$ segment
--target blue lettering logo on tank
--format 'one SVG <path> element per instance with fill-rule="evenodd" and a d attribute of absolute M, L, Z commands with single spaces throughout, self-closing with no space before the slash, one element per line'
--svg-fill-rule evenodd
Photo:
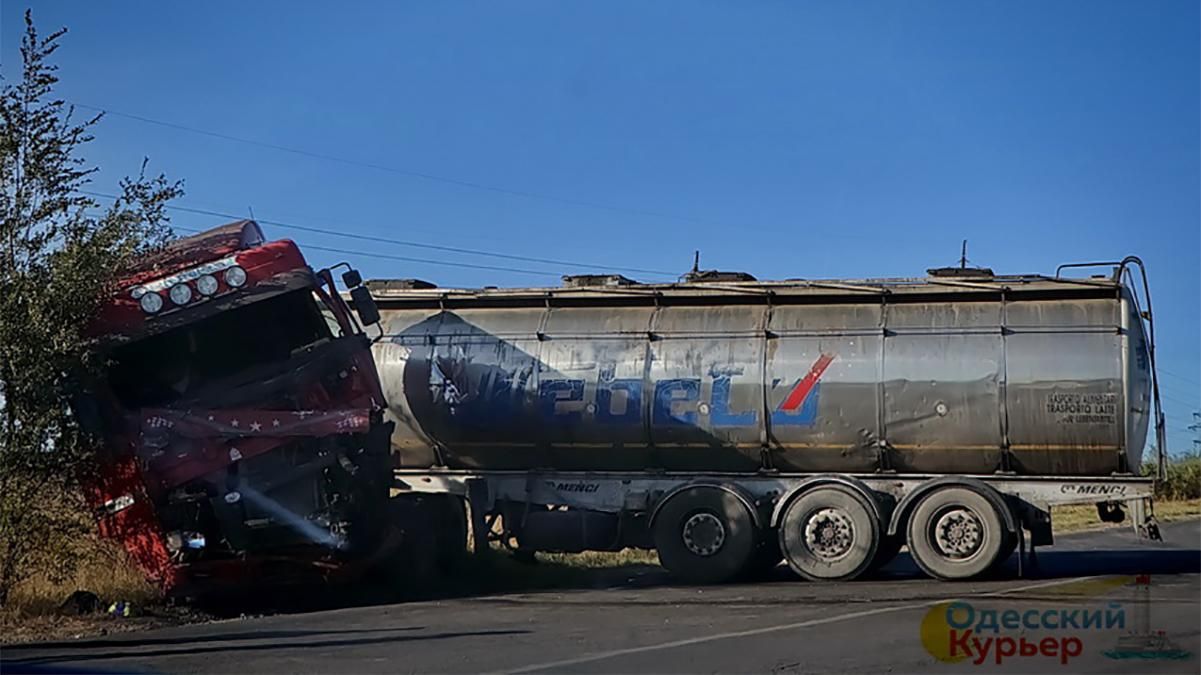
<path fill-rule="evenodd" d="M 708 375 L 712 381 L 708 401 L 702 400 L 702 378 L 671 378 L 654 381 L 650 413 L 653 427 L 696 426 L 706 417 L 709 426 L 717 428 L 750 427 L 759 424 L 759 411 L 754 409 L 735 409 L 730 398 L 735 381 L 743 375 L 742 368 L 714 367 Z M 539 385 L 539 410 L 543 419 L 552 424 L 574 424 L 590 413 L 599 424 L 641 424 L 644 380 L 632 378 L 612 378 L 612 368 L 602 368 L 600 380 L 595 389 L 593 406 L 588 403 L 586 380 L 577 378 L 544 378 Z M 835 357 L 822 353 L 806 375 L 795 381 L 772 412 L 771 423 L 778 426 L 811 426 L 816 422 L 820 389 L 820 379 Z M 781 383 L 778 379 L 772 386 L 773 390 Z"/>

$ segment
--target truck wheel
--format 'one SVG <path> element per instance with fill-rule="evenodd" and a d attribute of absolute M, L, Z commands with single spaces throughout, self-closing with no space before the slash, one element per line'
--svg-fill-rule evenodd
<path fill-rule="evenodd" d="M 994 565 L 998 567 L 1005 563 L 1013 554 L 1017 547 L 1018 543 L 1018 538 L 1016 534 L 1006 532 L 1004 542 L 999 552 Z"/>
<path fill-rule="evenodd" d="M 729 492 L 715 487 L 698 486 L 683 490 L 671 497 L 659 510 L 653 526 L 653 537 L 661 564 L 675 576 L 689 583 L 710 584 L 728 581 L 746 569 L 755 547 L 755 528 L 752 516 L 742 501 Z"/>
<path fill-rule="evenodd" d="M 910 552 L 918 566 L 930 576 L 945 580 L 967 579 L 984 572 L 997 562 L 1006 545 L 1007 536 L 1001 515 L 989 499 L 975 491 L 964 487 L 949 487 L 934 491 L 920 500 L 910 517 L 907 529 L 907 540 Z"/>
<path fill-rule="evenodd" d="M 878 548 L 881 528 L 866 498 L 850 489 L 839 486 L 822 486 L 805 492 L 789 504 L 780 522 L 779 539 L 785 558 L 796 573 L 807 579 L 816 581 L 853 579 L 868 569 Z"/>

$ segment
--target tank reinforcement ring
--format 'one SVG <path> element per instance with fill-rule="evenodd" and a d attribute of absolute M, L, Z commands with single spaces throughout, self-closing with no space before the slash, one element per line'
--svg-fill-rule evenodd
<path fill-rule="evenodd" d="M 722 520 L 712 513 L 706 512 L 698 512 L 689 517 L 685 522 L 682 529 L 682 538 L 685 545 L 690 552 L 696 555 L 704 557 L 711 556 L 721 550 L 726 538 L 726 531 Z"/>
<path fill-rule="evenodd" d="M 812 514 L 805 524 L 804 534 L 806 546 L 818 557 L 827 560 L 837 559 L 847 554 L 854 542 L 854 529 L 852 520 L 848 514 L 836 508 L 823 508 Z"/>
<path fill-rule="evenodd" d="M 941 515 L 934 525 L 935 541 L 942 554 L 953 559 L 968 559 L 979 551 L 983 543 L 984 526 L 977 515 L 968 508 L 956 508 Z"/>

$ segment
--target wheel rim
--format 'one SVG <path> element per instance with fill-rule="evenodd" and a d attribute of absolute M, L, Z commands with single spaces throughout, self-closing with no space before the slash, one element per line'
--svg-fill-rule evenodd
<path fill-rule="evenodd" d="M 804 544 L 817 557 L 824 560 L 835 560 L 844 556 L 851 550 L 854 542 L 854 528 L 852 519 L 848 514 L 839 509 L 829 507 L 816 510 L 804 523 Z"/>
<path fill-rule="evenodd" d="M 682 538 L 686 548 L 694 555 L 706 557 L 716 554 L 722 547 L 726 538 L 726 530 L 722 520 L 712 513 L 700 512 L 692 515 L 685 521 L 682 530 Z"/>
<path fill-rule="evenodd" d="M 946 511 L 933 522 L 933 540 L 940 554 L 949 559 L 960 560 L 971 558 L 979 552 L 984 544 L 985 526 L 977 514 L 966 507 L 958 506 Z"/>

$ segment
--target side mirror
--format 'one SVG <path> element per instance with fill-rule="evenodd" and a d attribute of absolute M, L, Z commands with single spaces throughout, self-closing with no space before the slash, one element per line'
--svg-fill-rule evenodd
<path fill-rule="evenodd" d="M 351 303 L 361 322 L 365 325 L 375 324 L 379 322 L 381 317 L 378 307 L 368 288 L 360 285 L 351 289 L 350 293 L 351 299 Z"/>
<path fill-rule="evenodd" d="M 362 282 L 361 274 L 355 268 L 348 268 L 347 271 L 342 274 L 342 279 L 344 286 L 348 289 L 352 289 L 361 286 Z"/>

